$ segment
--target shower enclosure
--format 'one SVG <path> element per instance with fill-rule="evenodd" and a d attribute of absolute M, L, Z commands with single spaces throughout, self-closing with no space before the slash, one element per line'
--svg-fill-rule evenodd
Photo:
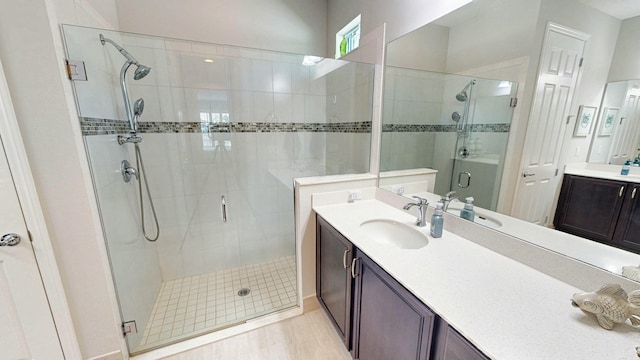
<path fill-rule="evenodd" d="M 437 169 L 435 193 L 442 195 L 454 190 L 459 200 L 472 195 L 475 199 L 474 203 L 486 209 L 496 210 L 513 112 L 512 100 L 517 92 L 517 83 L 513 82 L 387 66 L 386 70 L 383 109 L 383 128 L 381 158 L 381 171 L 427 168 Z"/>
<path fill-rule="evenodd" d="M 295 177 L 367 172 L 369 167 L 373 81 L 373 65 L 325 59 L 311 66 L 302 64 L 305 56 L 63 25 L 63 32 L 68 58 L 86 65 L 87 81 L 73 80 L 74 92 L 121 313 L 130 353 L 139 353 L 299 305 L 293 206 L 293 181 Z M 136 80 L 133 71 L 125 75 L 126 92 L 119 81 L 123 63 L 134 59 L 152 70 Z M 156 212 L 160 236 L 153 242 L 155 224 L 151 199 Z M 110 41 L 103 46 L 99 34 Z"/>

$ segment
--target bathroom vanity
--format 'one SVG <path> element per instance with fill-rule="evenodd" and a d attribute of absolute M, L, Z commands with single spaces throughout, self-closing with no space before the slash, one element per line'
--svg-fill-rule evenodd
<path fill-rule="evenodd" d="M 318 299 L 332 321 L 354 359 L 450 359 L 483 360 L 487 358 L 404 287 L 322 218 L 317 216 L 317 278 L 316 287 Z"/>
<path fill-rule="evenodd" d="M 562 231 L 625 249 L 633 252 L 640 253 L 640 211 L 640 176 L 632 175 L 619 175 L 619 166 L 603 166 L 600 171 L 588 169 L 568 169 L 565 174 L 559 198 L 554 224 L 557 230 Z"/>
<path fill-rule="evenodd" d="M 354 359 L 523 359 L 637 359 L 635 347 L 640 345 L 640 332 L 626 324 L 607 332 L 600 328 L 596 319 L 571 306 L 570 299 L 573 294 L 598 289 L 580 289 L 449 231 L 450 225 L 479 227 L 445 213 L 445 230 L 441 239 L 428 236 L 428 227 L 418 229 L 414 212 L 406 212 L 379 199 L 364 199 L 353 202 L 329 203 L 314 200 L 313 208 L 316 214 L 316 286 L 317 296 Z M 399 233 L 408 229 L 404 237 L 426 239 L 422 245 L 393 240 L 393 231 L 381 231 L 379 236 L 366 231 L 365 223 L 386 223 Z M 483 234 L 493 232 L 483 228 Z"/>

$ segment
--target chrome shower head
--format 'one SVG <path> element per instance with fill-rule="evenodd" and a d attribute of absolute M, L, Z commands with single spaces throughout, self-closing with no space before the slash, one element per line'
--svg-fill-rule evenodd
<path fill-rule="evenodd" d="M 151 70 L 151 68 L 144 65 L 138 63 L 137 66 L 137 67 L 134 73 L 134 78 L 135 80 L 139 80 L 143 78 L 148 75 Z"/>
<path fill-rule="evenodd" d="M 101 44 L 103 45 L 107 42 L 111 44 L 128 60 L 127 64 L 137 65 L 137 68 L 134 73 L 134 79 L 138 80 L 143 78 L 150 73 L 151 68 L 142 64 L 122 47 L 112 40 L 104 37 L 101 33 L 99 36 Z"/>
<path fill-rule="evenodd" d="M 476 83 L 476 81 L 477 80 L 473 79 L 463 88 L 464 89 L 455 96 L 458 101 L 463 102 L 467 101 L 469 96 L 468 95 L 467 91 L 470 87 Z"/>

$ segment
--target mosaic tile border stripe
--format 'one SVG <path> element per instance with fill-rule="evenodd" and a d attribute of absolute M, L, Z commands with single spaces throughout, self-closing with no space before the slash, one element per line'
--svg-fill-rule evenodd
<path fill-rule="evenodd" d="M 456 125 L 425 125 L 403 124 L 383 124 L 382 132 L 456 132 Z M 472 132 L 508 133 L 510 130 L 510 124 L 474 124 L 470 126 Z"/>
<path fill-rule="evenodd" d="M 339 133 L 371 133 L 372 122 L 363 122 L 325 123 L 253 123 L 241 122 L 217 124 L 196 122 L 140 122 L 139 127 L 139 133 L 219 133 L 223 132 L 240 133 L 265 132 L 316 132 Z M 104 119 L 81 117 L 80 122 L 83 136 L 114 134 L 123 134 L 129 131 L 128 122 L 122 120 Z"/>

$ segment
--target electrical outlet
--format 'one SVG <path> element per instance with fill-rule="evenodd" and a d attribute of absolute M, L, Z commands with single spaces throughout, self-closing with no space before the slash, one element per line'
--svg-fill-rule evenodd
<path fill-rule="evenodd" d="M 362 199 L 361 198 L 361 193 L 357 191 L 350 191 L 348 195 L 348 202 L 353 202 L 356 200 Z"/>

